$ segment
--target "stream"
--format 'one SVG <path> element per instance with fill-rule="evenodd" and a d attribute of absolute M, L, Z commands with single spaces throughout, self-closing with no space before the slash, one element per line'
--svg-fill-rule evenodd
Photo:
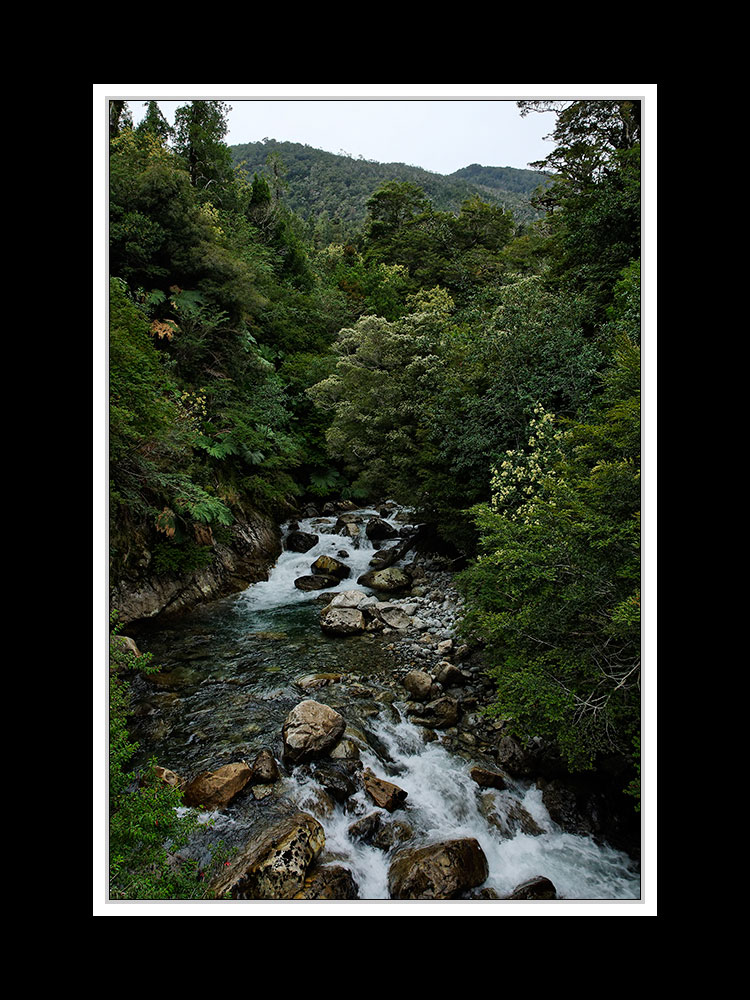
<path fill-rule="evenodd" d="M 159 674 L 135 680 L 130 735 L 139 745 L 136 766 L 153 758 L 185 779 L 231 762 L 252 759 L 266 747 L 281 765 L 282 777 L 258 796 L 245 789 L 224 810 L 201 814 L 201 830 L 185 851 L 206 864 L 213 844 L 239 849 L 257 832 L 296 808 L 313 814 L 325 829 L 325 848 L 319 862 L 342 864 L 351 871 L 361 900 L 389 900 L 388 871 L 393 854 L 407 841 L 378 846 L 352 837 L 351 824 L 375 811 L 406 825 L 410 846 L 463 837 L 476 837 L 489 863 L 489 876 L 480 890 L 495 890 L 488 898 L 503 898 L 526 879 L 545 875 L 563 900 L 638 900 L 641 896 L 639 867 L 628 855 L 591 838 L 565 832 L 551 819 L 536 783 L 512 778 L 503 790 L 481 787 L 470 777 L 473 747 L 471 733 L 460 744 L 454 730 L 431 730 L 416 724 L 405 709 L 410 699 L 402 678 L 416 666 L 429 671 L 437 661 L 427 640 L 442 641 L 453 638 L 460 607 L 444 573 L 433 572 L 429 561 L 410 552 L 395 566 L 421 566 L 419 583 L 408 595 L 382 595 L 358 583 L 380 543 L 334 532 L 337 516 L 299 519 L 299 530 L 318 534 L 318 542 L 305 553 L 284 550 L 267 579 L 236 595 L 211 602 L 188 614 L 126 630 L 161 669 Z M 284 768 L 282 764 L 282 724 L 293 707 L 307 698 L 328 704 L 346 718 L 348 739 L 357 745 L 363 765 L 407 792 L 406 808 L 389 815 L 375 807 L 362 788 L 341 802 L 322 791 L 311 767 Z M 320 628 L 320 613 L 334 593 L 354 589 L 405 608 L 415 626 L 348 636 L 327 635 Z M 339 559 L 351 568 L 348 578 L 322 591 L 302 591 L 293 584 L 321 554 Z M 408 531 L 408 513 L 394 507 L 351 512 L 363 521 L 379 513 L 398 531 Z"/>

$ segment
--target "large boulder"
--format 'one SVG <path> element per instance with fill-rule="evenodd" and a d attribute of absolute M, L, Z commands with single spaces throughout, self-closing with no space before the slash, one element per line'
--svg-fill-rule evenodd
<path fill-rule="evenodd" d="M 356 607 L 338 607 L 331 604 L 323 609 L 320 616 L 320 627 L 324 633 L 334 635 L 347 635 L 360 634 L 366 630 L 367 622 L 361 610 Z"/>
<path fill-rule="evenodd" d="M 229 896 L 234 899 L 286 900 L 296 898 L 303 892 L 308 871 L 325 846 L 325 834 L 322 826 L 314 817 L 298 811 L 250 840 L 243 850 L 233 858 L 212 885 L 213 894 L 218 898 Z"/>
<path fill-rule="evenodd" d="M 343 591 L 334 595 L 328 607 L 345 608 L 359 608 L 363 602 L 373 599 L 367 596 L 364 591 L 353 589 L 354 590 Z"/>
<path fill-rule="evenodd" d="M 330 576 L 340 580 L 347 578 L 351 575 L 351 571 L 350 567 L 340 560 L 326 555 L 320 555 L 311 565 L 311 573 L 314 575 L 321 575 Z"/>
<path fill-rule="evenodd" d="M 423 848 L 405 848 L 396 854 L 389 869 L 388 878 L 389 895 L 393 899 L 455 899 L 470 889 L 482 884 L 489 875 L 488 861 L 478 841 L 472 837 L 440 842 Z"/>
<path fill-rule="evenodd" d="M 367 537 L 371 540 L 383 540 L 398 537 L 399 531 L 386 521 L 379 517 L 372 516 L 368 521 L 365 529 Z"/>
<path fill-rule="evenodd" d="M 289 533 L 284 540 L 283 545 L 286 550 L 298 553 L 305 553 L 315 546 L 319 542 L 319 537 L 317 534 L 296 530 Z"/>
<path fill-rule="evenodd" d="M 284 757 L 291 765 L 326 756 L 339 742 L 343 736 L 346 726 L 344 718 L 336 711 L 328 706 L 312 700 L 305 700 L 297 705 L 288 715 L 282 727 L 282 733 L 284 748 Z"/>
<path fill-rule="evenodd" d="M 231 801 L 250 781 L 253 775 L 252 768 L 243 762 L 228 764 L 212 772 L 203 772 L 187 784 L 183 793 L 183 800 L 185 805 L 219 810 L 225 808 Z"/>
<path fill-rule="evenodd" d="M 408 589 L 411 585 L 411 580 L 407 573 L 400 568 L 391 566 L 384 569 L 367 571 L 358 578 L 357 583 L 375 590 L 388 592 Z"/>

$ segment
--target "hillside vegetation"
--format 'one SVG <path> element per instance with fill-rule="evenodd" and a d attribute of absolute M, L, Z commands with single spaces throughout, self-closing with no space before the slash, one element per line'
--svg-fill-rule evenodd
<path fill-rule="evenodd" d="M 530 222 L 541 214 L 531 204 L 531 194 L 548 183 L 548 177 L 544 172 L 506 167 L 484 167 L 474 164 L 449 175 L 443 175 L 402 163 L 380 163 L 344 154 L 334 154 L 302 144 L 268 139 L 259 142 L 230 146 L 234 165 L 249 179 L 270 169 L 282 184 L 287 206 L 308 223 L 311 236 L 317 244 L 351 238 L 366 223 L 367 201 L 382 184 L 391 181 L 411 183 L 422 190 L 437 210 L 457 212 L 466 199 L 478 196 L 511 212 L 518 223 Z"/>

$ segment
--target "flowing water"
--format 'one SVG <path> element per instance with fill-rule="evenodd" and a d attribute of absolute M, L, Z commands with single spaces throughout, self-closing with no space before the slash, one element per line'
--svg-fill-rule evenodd
<path fill-rule="evenodd" d="M 134 635 L 142 651 L 152 653 L 161 673 L 135 682 L 131 735 L 140 745 L 138 764 L 152 758 L 187 778 L 236 760 L 249 760 L 266 747 L 281 761 L 281 727 L 291 708 L 308 697 L 330 704 L 344 716 L 366 767 L 407 791 L 406 809 L 392 814 L 376 809 L 363 790 L 339 804 L 321 792 L 310 767 L 285 771 L 268 796 L 256 800 L 251 792 L 242 792 L 227 809 L 202 817 L 205 832 L 190 845 L 191 856 L 207 860 L 211 843 L 241 848 L 252 834 L 295 807 L 312 813 L 323 825 L 327 841 L 322 861 L 342 863 L 352 871 L 361 899 L 388 900 L 387 874 L 393 851 L 353 839 L 348 829 L 356 820 L 374 812 L 409 823 L 412 846 L 461 837 L 476 837 L 488 859 L 490 874 L 483 887 L 494 889 L 502 897 L 528 878 L 542 874 L 554 882 L 559 898 L 574 900 L 639 900 L 641 876 L 629 856 L 585 837 L 563 832 L 551 819 L 534 782 L 514 781 L 503 791 L 480 788 L 469 778 L 470 760 L 447 749 L 441 733 L 431 741 L 423 728 L 410 722 L 404 710 L 408 695 L 395 679 L 405 672 L 392 636 L 374 633 L 343 638 L 324 635 L 318 617 L 333 592 L 359 588 L 355 580 L 369 568 L 374 546 L 365 536 L 354 540 L 332 532 L 336 517 L 300 520 L 300 529 L 320 534 L 318 544 L 305 554 L 283 551 L 268 579 L 231 598 L 217 601 L 170 622 L 145 626 Z M 304 592 L 294 587 L 294 579 L 310 573 L 311 563 L 321 554 L 338 557 L 352 568 L 349 578 L 322 592 Z M 299 683 L 301 678 L 329 674 L 328 684 L 310 689 Z M 387 520 L 400 527 L 404 516 L 398 512 Z"/>

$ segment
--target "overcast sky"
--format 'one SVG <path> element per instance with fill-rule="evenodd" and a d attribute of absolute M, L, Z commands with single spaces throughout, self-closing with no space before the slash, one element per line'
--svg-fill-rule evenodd
<path fill-rule="evenodd" d="M 112 84 L 94 85 L 103 98 L 127 99 L 137 125 L 145 112 L 144 101 L 156 98 L 167 120 L 173 124 L 176 107 L 190 99 L 221 99 L 231 105 L 226 143 L 234 145 L 270 138 L 307 144 L 315 148 L 384 163 L 402 162 L 446 175 L 470 164 L 524 168 L 552 151 L 552 144 L 544 139 L 554 128 L 553 114 L 532 114 L 522 118 L 515 102 L 517 98 L 639 96 L 651 85 L 207 85 L 168 85 Z"/>

